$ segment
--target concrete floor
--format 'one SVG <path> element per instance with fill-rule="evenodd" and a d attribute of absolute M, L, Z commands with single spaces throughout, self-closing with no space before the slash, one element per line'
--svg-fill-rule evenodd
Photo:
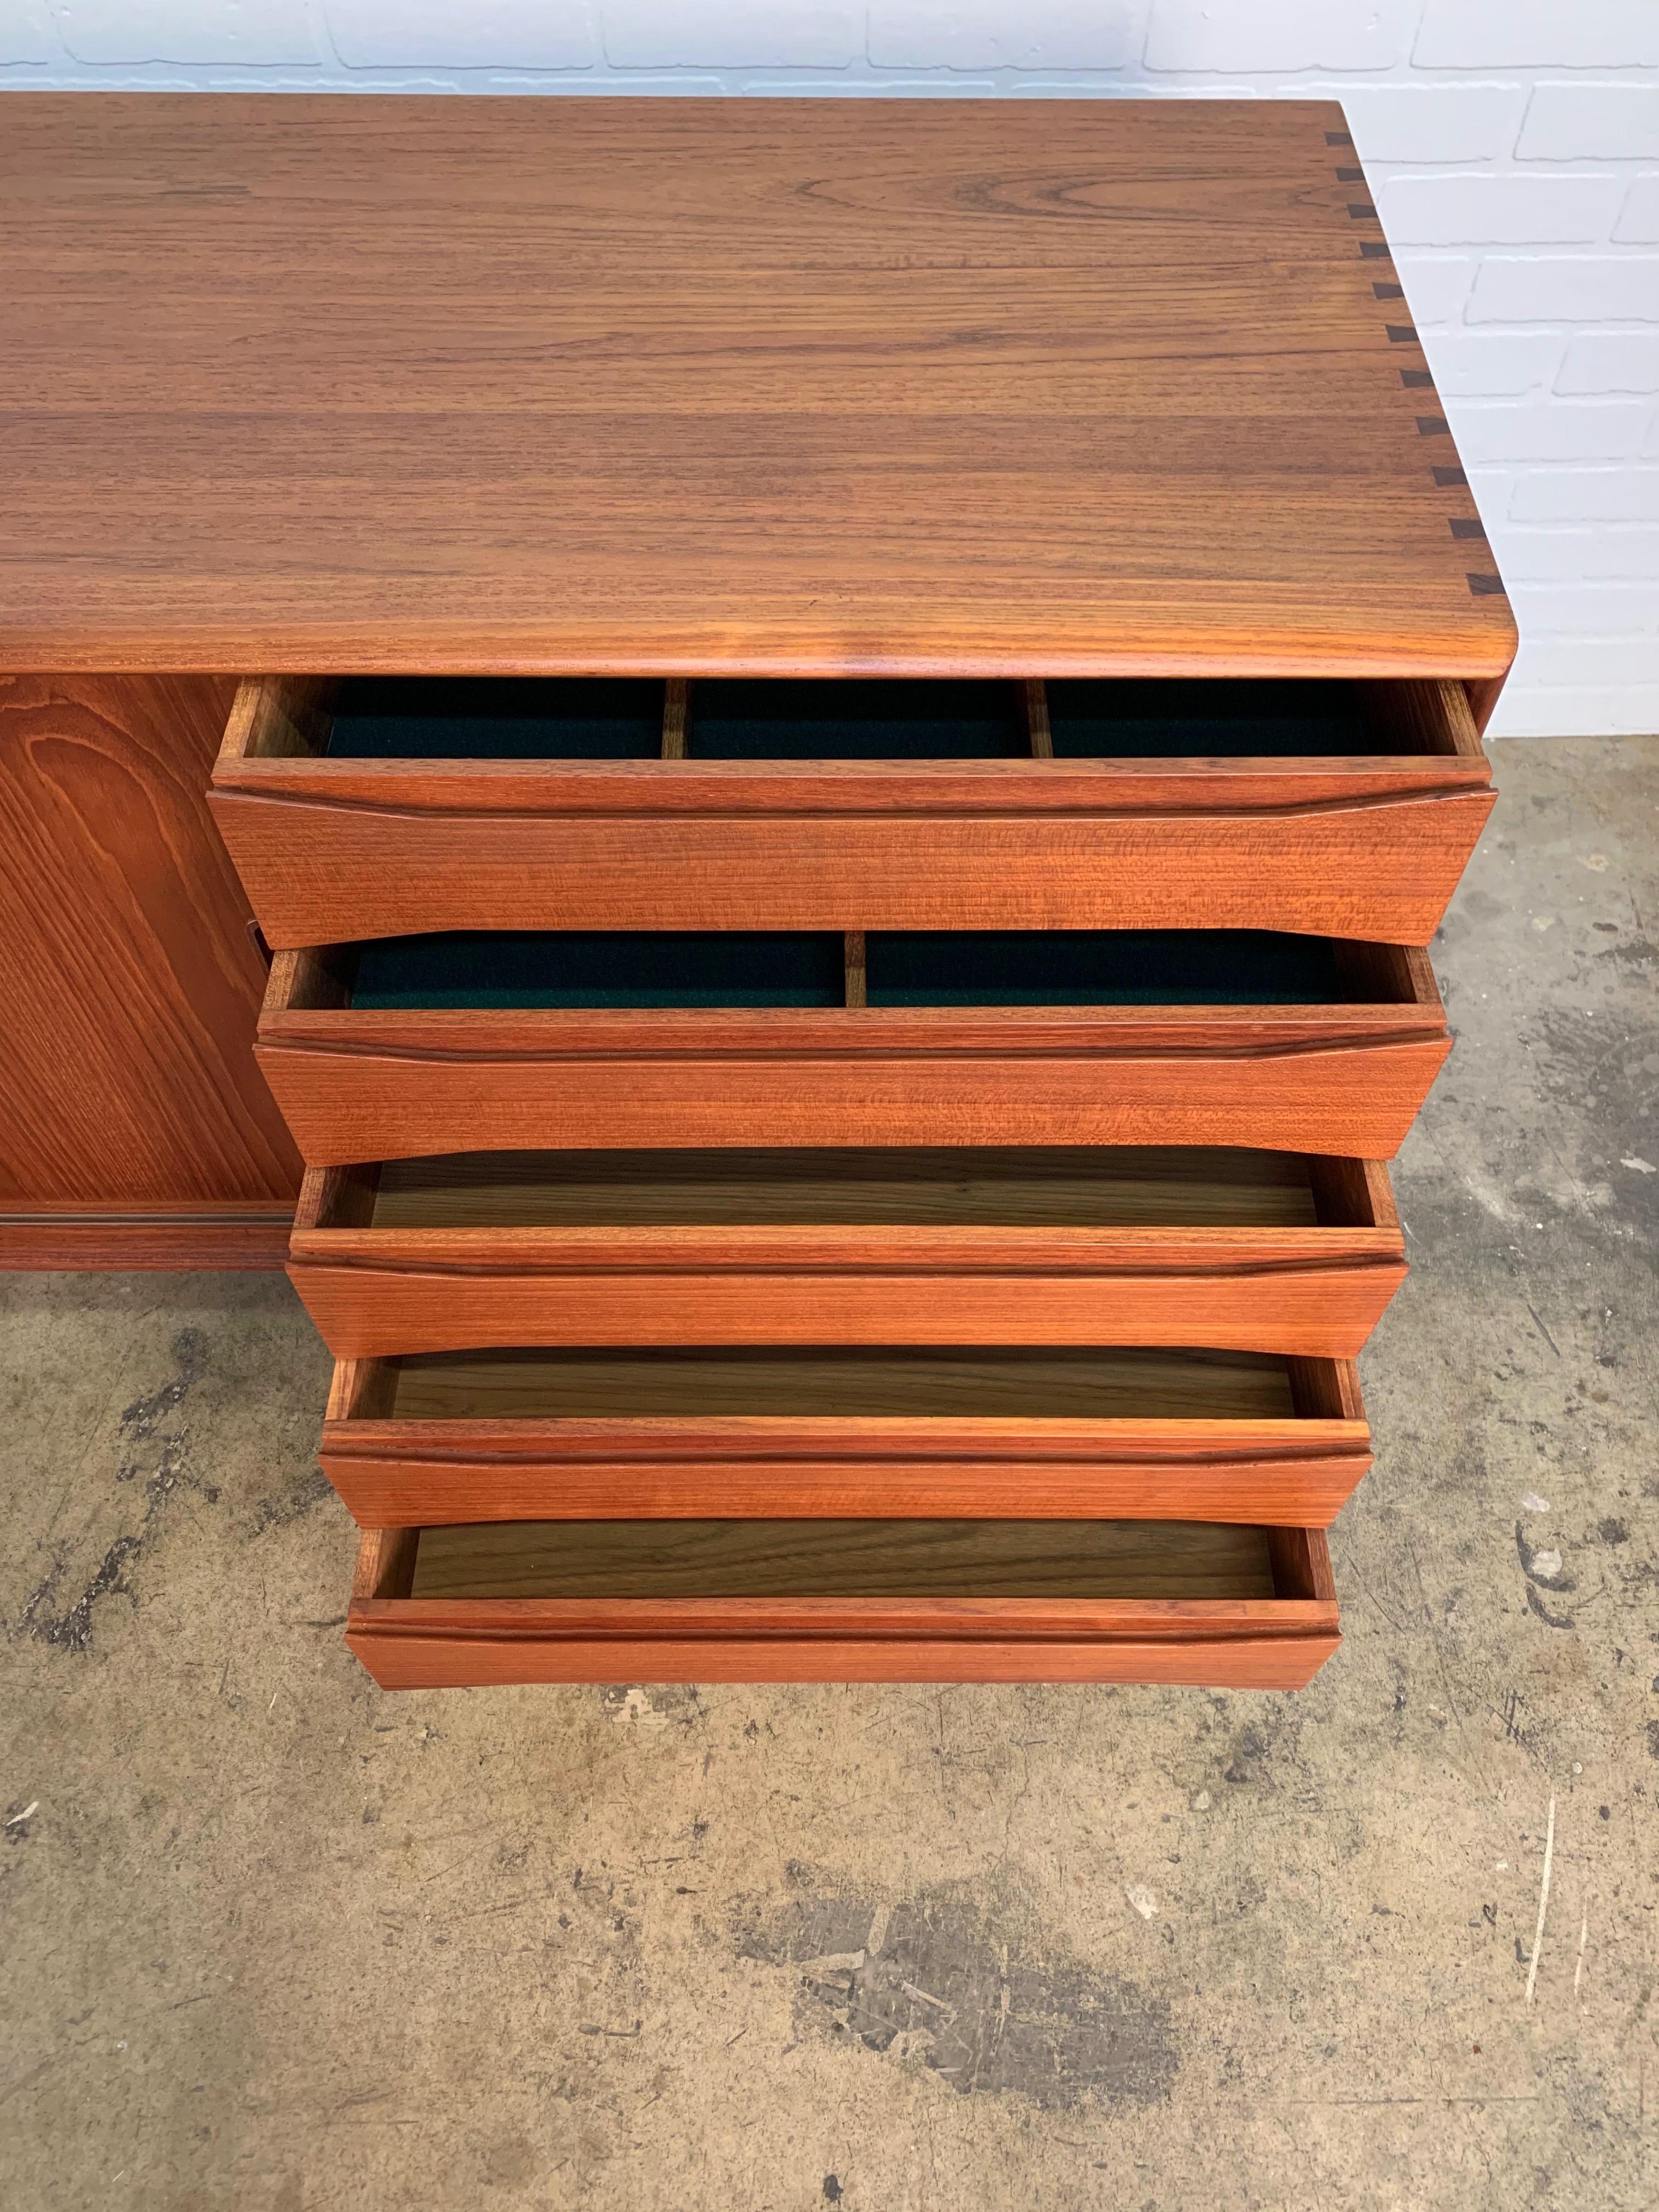
<path fill-rule="evenodd" d="M 352 1534 L 313 1456 L 329 1364 L 280 1278 L 0 1277 L 4 1550 L 0 2201 L 23 2212 L 71 2208 L 616 2207 L 641 2212 L 932 2207 L 1638 2208 L 1658 2198 L 1659 1460 L 1655 1446 L 1659 1192 L 1659 741 L 1498 745 L 1503 805 L 1434 956 L 1460 1042 L 1396 1177 L 1415 1269 L 1364 1362 L 1379 1460 L 1334 1534 L 1346 1642 L 1302 1697 L 1079 1689 L 605 1689 L 381 1696 L 340 1644 Z M 1551 1884 L 1531 1986 L 1547 1851 Z"/>

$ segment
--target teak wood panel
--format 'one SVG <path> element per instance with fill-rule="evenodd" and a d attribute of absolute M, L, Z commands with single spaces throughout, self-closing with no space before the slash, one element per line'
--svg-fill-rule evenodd
<path fill-rule="evenodd" d="M 1364 1424 L 1209 1424 L 1218 1434 L 1196 1441 L 1175 1423 L 1148 1429 L 1054 1423 L 1052 1436 L 1007 1423 L 1006 1434 L 891 1436 L 894 1425 L 793 1424 L 707 1424 L 695 1435 L 569 1435 L 570 1425 L 367 1423 L 325 1427 L 320 1462 L 354 1518 L 365 1527 L 416 1525 L 448 1516 L 481 1522 L 552 1516 L 803 1515 L 908 1518 L 928 1515 L 1166 1516 L 1219 1522 L 1286 1513 L 1311 1526 L 1328 1526 L 1371 1462 Z"/>
<path fill-rule="evenodd" d="M 1323 1232 L 1216 1232 L 1185 1240 L 1152 1232 L 1066 1233 L 1018 1240 L 963 1231 L 947 1237 L 890 1232 L 878 1243 L 784 1230 L 763 1243 L 714 1231 L 690 1232 L 671 1249 L 632 1232 L 295 1232 L 288 1272 L 331 1352 L 351 1358 L 503 1344 L 863 1343 L 1194 1344 L 1351 1358 L 1361 1348 L 1407 1272 L 1393 1237 L 1358 1230 L 1334 1240 Z"/>
<path fill-rule="evenodd" d="M 1369 1432 L 1357 1379 L 1349 1364 L 1309 1360 L 1292 1370 L 1302 1413 L 1256 1417 L 1076 1419 L 751 1414 L 615 1417 L 412 1419 L 396 1415 L 396 1376 L 380 1362 L 340 1364 L 322 1438 L 321 1463 L 354 1517 L 366 1528 L 556 1518 L 1018 1516 L 1168 1518 L 1192 1522 L 1291 1522 L 1312 1528 L 1328 1526 L 1370 1462 Z"/>
<path fill-rule="evenodd" d="M 1210 1228 L 1311 1227 L 1319 1223 L 1398 1227 L 1384 1170 L 1362 1163 L 1315 1163 L 1294 1154 L 1179 1147 L 833 1148 L 480 1152 L 386 1163 L 313 1175 L 306 1190 L 300 1226 L 434 1230 L 461 1228 L 640 1229 L 816 1227 Z"/>
<path fill-rule="evenodd" d="M 281 678 L 242 687 L 215 774 L 211 807 L 270 943 L 283 948 L 454 929 L 1085 927 L 1262 927 L 1425 945 L 1439 922 L 1494 801 L 1466 694 L 1453 683 L 1402 686 L 1398 719 L 1423 723 L 1445 750 L 1400 757 L 1233 762 L 933 761 L 913 763 L 403 761 L 309 758 L 285 742 L 301 715 Z"/>
<path fill-rule="evenodd" d="M 313 1002 L 316 963 L 289 952 L 276 956 L 259 1031 L 258 1062 L 307 1162 L 315 1166 L 480 1149 L 826 1145 L 1221 1145 L 1388 1159 L 1398 1150 L 1450 1047 L 1444 1016 L 1425 955 L 1407 951 L 1410 1002 L 1315 1007 L 1030 1008 L 608 1012 L 360 1010 Z"/>
<path fill-rule="evenodd" d="M 1046 1421 L 1054 1419 L 1290 1419 L 1298 1411 L 1328 1412 L 1329 1364 L 1203 1348 L 1012 1346 L 692 1346 L 509 1348 L 405 1357 L 388 1364 L 389 1412 L 399 1419 L 667 1419 L 680 1422 L 734 1417 Z M 1298 1399 L 1294 1377 L 1309 1374 Z M 365 1387 L 378 1394 L 373 1367 Z"/>
<path fill-rule="evenodd" d="M 1193 1345 L 1352 1358 L 1406 1274 L 1402 1240 L 1381 1164 L 1354 1164 L 1375 1196 L 1372 1225 L 1172 1228 L 883 1224 L 398 1228 L 331 1222 L 331 1170 L 309 1172 L 292 1240 L 289 1273 L 331 1352 L 344 1359 L 495 1345 L 971 1343 Z"/>
<path fill-rule="evenodd" d="M 1244 672 L 1502 677 L 1516 631 L 1476 520 L 1414 334 L 1376 287 L 1394 272 L 1340 107 L 1330 102 L 479 99 L 14 93 L 0 155 L 0 298 L 8 302 L 8 564 L 0 668 L 988 674 Z"/>
<path fill-rule="evenodd" d="M 414 1531 L 370 1531 L 363 1536 L 348 1616 L 346 1643 L 385 1689 L 627 1680 L 750 1681 L 1086 1681 L 1289 1689 L 1304 1686 L 1340 1642 L 1339 1617 L 1325 1538 L 1320 1530 L 1285 1526 L 1268 1531 L 1279 1596 L 1241 1599 L 1086 1601 L 1018 1599 L 424 1600 L 409 1597 L 420 1540 Z"/>
<path fill-rule="evenodd" d="M 762 1598 L 777 1607 L 854 1595 L 866 1601 L 1018 1598 L 1073 1601 L 1255 1600 L 1279 1595 L 1266 1531 L 1256 1525 L 1091 1517 L 760 1517 L 555 1520 L 432 1525 L 420 1530 L 410 1595 L 419 1600 L 530 1599 L 609 1603 L 617 1599 L 712 1601 Z"/>
<path fill-rule="evenodd" d="M 214 678 L 0 677 L 0 989 L 4 1000 L 0 1077 L 0 1266 L 278 1264 L 301 1171 L 294 1146 L 252 1060 L 253 1031 L 266 976 L 240 884 L 204 810 L 204 785 L 234 686 Z"/>
<path fill-rule="evenodd" d="M 257 1206 L 203 1206 L 159 1202 L 130 1209 L 67 1206 L 40 1209 L 0 1209 L 0 1269 L 163 1271 L 207 1269 L 276 1269 L 285 1266 L 295 1208 L 286 1200 Z"/>

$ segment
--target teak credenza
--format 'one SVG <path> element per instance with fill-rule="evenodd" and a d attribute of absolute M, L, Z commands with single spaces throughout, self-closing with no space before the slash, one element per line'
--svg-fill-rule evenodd
<path fill-rule="evenodd" d="M 13 797 L 1 939 L 18 1039 L 0 1098 L 18 1133 L 0 1203 L 0 1255 L 24 1264 L 258 1262 L 293 1225 L 289 1271 L 337 1363 L 321 1460 L 362 1531 L 347 1640 L 386 1686 L 635 1679 L 1135 1681 L 1297 1687 L 1336 1646 L 1340 1617 L 1324 1532 L 1370 1461 L 1354 1359 L 1406 1269 L 1388 1169 L 1449 1047 L 1427 947 L 1494 800 L 1480 736 L 1516 649 L 1514 625 L 1340 108 L 1310 102 L 884 102 L 13 95 L 0 159 L 11 540 L 1 627 L 0 767 Z"/>

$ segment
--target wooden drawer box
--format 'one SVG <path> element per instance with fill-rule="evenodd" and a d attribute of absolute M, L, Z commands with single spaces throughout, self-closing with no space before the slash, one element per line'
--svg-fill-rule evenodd
<path fill-rule="evenodd" d="M 1219 1145 L 1387 1159 L 1396 1152 L 1449 1047 L 1444 1016 L 1426 957 L 1419 951 L 1262 933 L 961 933 L 916 934 L 453 935 L 276 956 L 258 1030 L 258 1058 L 307 1163 L 318 1166 L 479 1150 L 822 1146 Z"/>
<path fill-rule="evenodd" d="M 1284 1689 L 1303 1686 L 1340 1641 L 1338 1611 L 1323 1533 L 1296 1527 L 1011 1521 L 531 1523 L 495 1528 L 438 1526 L 364 1535 L 348 1619 L 347 1643 L 385 1688 L 632 1680 L 712 1681 L 1133 1682 Z"/>
<path fill-rule="evenodd" d="M 449 930 L 1244 927 L 1426 944 L 1493 804 L 1489 775 L 1466 691 L 1455 682 L 1206 679 L 1051 683 L 697 682 L 411 679 L 264 680 L 242 686 L 214 776 L 212 810 L 268 940 L 279 948 Z"/>
<path fill-rule="evenodd" d="M 504 1350 L 340 1364 L 325 1427 L 321 1464 L 362 1526 L 618 1517 L 1114 1516 L 1328 1524 L 1370 1462 L 1369 1436 L 1354 1371 L 1347 1363 L 1194 1350 L 876 1346 L 871 1347 Z"/>
<path fill-rule="evenodd" d="M 1257 1151 L 1034 1150 L 481 1153 L 308 1171 L 295 1227 L 289 1272 L 330 1350 L 343 1359 L 495 1346 L 878 1344 L 1188 1345 L 1352 1358 L 1406 1273 L 1402 1238 L 1383 1165 Z"/>

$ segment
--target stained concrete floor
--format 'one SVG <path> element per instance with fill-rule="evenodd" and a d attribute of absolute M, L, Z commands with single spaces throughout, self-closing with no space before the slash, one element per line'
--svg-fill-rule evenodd
<path fill-rule="evenodd" d="M 1415 1270 L 1363 1362 L 1379 1461 L 1334 1533 L 1346 1641 L 1302 1697 L 1092 1689 L 618 1688 L 382 1696 L 339 1641 L 352 1535 L 313 1459 L 329 1365 L 283 1280 L 240 1276 L 0 1277 L 4 1695 L 0 1714 L 0 2203 L 19 2209 L 585 2207 L 657 2212 L 931 2207 L 1638 2208 L 1658 2199 L 1659 1461 L 1655 1442 L 1659 1182 L 1659 741 L 1498 745 L 1503 805 L 1434 955 L 1460 1042 L 1396 1175 Z"/>

